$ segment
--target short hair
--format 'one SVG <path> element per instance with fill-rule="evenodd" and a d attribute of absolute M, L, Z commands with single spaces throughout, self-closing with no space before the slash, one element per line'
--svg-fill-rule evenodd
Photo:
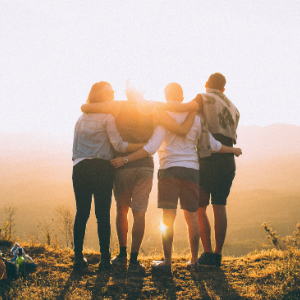
<path fill-rule="evenodd" d="M 169 98 L 169 99 L 176 100 L 174 101 L 178 100 L 182 101 L 183 94 L 183 90 L 181 86 L 177 83 L 170 83 L 164 88 L 165 96 Z"/>
<path fill-rule="evenodd" d="M 207 82 L 208 84 L 208 88 L 216 89 L 220 91 L 223 91 L 224 88 L 226 83 L 226 78 L 220 73 L 218 72 L 211 75 L 210 76 Z"/>
<path fill-rule="evenodd" d="M 92 87 L 88 96 L 86 103 L 93 103 L 102 102 L 102 99 L 98 97 L 97 97 L 96 93 L 100 90 L 101 90 L 106 86 L 112 87 L 111 86 L 111 84 L 107 82 L 103 81 L 101 81 L 96 83 L 92 86 Z"/>

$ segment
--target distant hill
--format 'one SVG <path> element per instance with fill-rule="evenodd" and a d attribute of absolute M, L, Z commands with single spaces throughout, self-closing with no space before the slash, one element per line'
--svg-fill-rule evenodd
<path fill-rule="evenodd" d="M 258 159 L 259 160 L 266 159 L 267 157 L 282 156 L 289 156 L 295 154 L 300 154 L 300 126 L 283 124 L 274 124 L 263 127 L 257 126 L 239 126 L 237 134 L 238 135 L 237 142 L 237 146 L 243 148 L 243 159 L 246 160 Z"/>
<path fill-rule="evenodd" d="M 243 155 L 236 159 L 237 169 L 236 176 L 228 202 L 229 225 L 227 243 L 228 254 L 242 255 L 247 250 L 237 251 L 237 245 L 249 240 L 245 249 L 253 248 L 255 243 L 261 244 L 264 236 L 260 228 L 262 222 L 267 221 L 283 234 L 288 234 L 287 230 L 293 231 L 296 223 L 300 221 L 300 208 L 298 204 L 300 200 L 300 126 L 279 124 L 275 124 L 264 127 L 254 126 L 241 126 L 238 130 L 238 141 L 237 146 L 243 148 Z M 72 185 L 72 136 L 64 137 L 45 136 L 40 133 L 22 133 L 8 134 L 0 132 L 1 155 L 0 160 L 0 192 L 1 198 L 0 207 L 0 228 L 5 218 L 1 206 L 10 203 L 18 207 L 16 227 L 16 233 L 20 236 L 32 234 L 36 235 L 38 221 L 49 220 L 54 217 L 56 207 L 61 204 L 69 206 L 74 214 L 75 210 L 74 196 Z M 157 193 L 157 186 L 154 180 L 147 217 L 147 233 L 151 236 L 144 239 L 144 247 L 153 245 L 153 238 L 157 246 L 161 244 L 158 228 L 155 232 L 150 232 L 150 228 L 157 228 L 162 213 L 156 209 Z M 178 211 L 176 240 L 186 247 L 186 229 L 182 215 Z M 97 240 L 95 218 L 91 213 L 88 229 L 87 244 L 97 246 Z M 114 220 L 115 210 L 113 202 L 112 215 L 112 229 L 114 234 Z M 156 157 L 156 169 L 158 163 Z"/>

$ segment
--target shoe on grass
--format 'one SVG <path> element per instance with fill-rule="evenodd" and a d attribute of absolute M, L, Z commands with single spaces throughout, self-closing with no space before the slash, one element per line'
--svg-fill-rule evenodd
<path fill-rule="evenodd" d="M 222 256 L 223 255 L 215 253 L 215 265 L 216 267 L 220 267 L 221 266 Z"/>
<path fill-rule="evenodd" d="M 101 260 L 99 264 L 98 270 L 99 272 L 103 271 L 107 271 L 111 269 L 112 267 L 112 266 L 109 260 L 108 261 L 106 260 Z"/>
<path fill-rule="evenodd" d="M 168 265 L 163 265 L 164 261 L 163 260 L 161 261 L 153 261 L 151 267 L 152 267 L 152 271 L 157 272 L 166 273 L 170 273 L 172 272 L 171 265 L 172 264 Z"/>
<path fill-rule="evenodd" d="M 196 271 L 198 268 L 198 264 L 197 263 L 193 264 L 192 265 L 191 261 L 190 259 L 187 263 L 187 269 L 191 271 Z"/>
<path fill-rule="evenodd" d="M 111 264 L 114 266 L 127 266 L 127 256 L 123 257 L 120 257 L 119 255 L 115 257 L 111 260 Z"/>
<path fill-rule="evenodd" d="M 213 253 L 203 252 L 198 260 L 198 264 L 199 266 L 208 267 L 215 267 L 215 253 Z"/>
<path fill-rule="evenodd" d="M 131 273 L 145 273 L 145 271 L 146 267 L 139 261 L 135 262 L 137 263 L 130 262 L 128 269 L 128 272 Z"/>
<path fill-rule="evenodd" d="M 73 268 L 74 270 L 78 270 L 83 269 L 87 267 L 88 263 L 86 258 L 82 257 L 76 258 L 75 256 L 74 265 L 73 263 Z"/>

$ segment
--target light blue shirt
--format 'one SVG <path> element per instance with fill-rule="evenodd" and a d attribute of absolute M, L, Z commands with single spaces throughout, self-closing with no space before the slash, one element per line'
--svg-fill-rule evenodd
<path fill-rule="evenodd" d="M 124 142 L 121 137 L 117 129 L 113 115 L 109 114 L 83 114 L 78 120 L 75 126 L 73 146 L 73 157 L 74 165 L 78 159 L 95 158 L 100 158 L 106 160 L 110 160 L 114 158 L 114 154 L 113 150 L 111 146 L 116 150 L 120 152 L 125 152 L 128 146 L 128 142 Z"/>

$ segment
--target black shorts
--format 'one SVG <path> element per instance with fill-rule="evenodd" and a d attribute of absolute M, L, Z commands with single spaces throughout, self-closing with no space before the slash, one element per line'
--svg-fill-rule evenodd
<path fill-rule="evenodd" d="M 200 179 L 199 183 L 201 188 L 200 194 L 199 207 L 204 207 L 209 205 L 209 200 L 211 196 L 211 204 L 226 205 L 228 196 L 229 195 L 233 180 L 235 176 L 235 163 L 233 155 L 222 154 L 218 154 L 216 160 L 213 155 L 207 160 L 200 160 L 200 168 L 199 175 Z M 223 159 L 221 155 L 224 155 Z"/>
<path fill-rule="evenodd" d="M 162 169 L 158 171 L 158 208 L 169 209 L 177 209 L 178 199 L 179 197 L 181 208 L 190 212 L 197 212 L 199 205 L 199 195 L 200 191 L 199 182 L 199 172 L 198 170 L 182 167 L 170 167 L 172 168 Z"/>

